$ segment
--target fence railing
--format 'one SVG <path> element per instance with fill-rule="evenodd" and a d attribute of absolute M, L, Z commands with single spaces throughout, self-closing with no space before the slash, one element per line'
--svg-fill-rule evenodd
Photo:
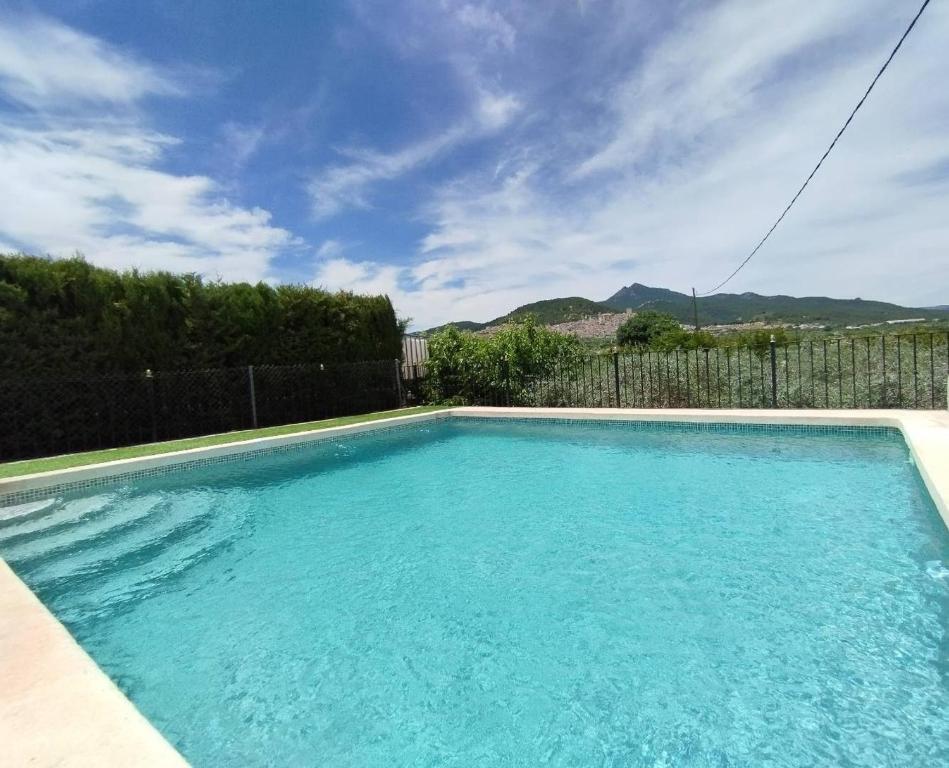
<path fill-rule="evenodd" d="M 434 397 L 472 404 L 562 407 L 711 408 L 895 408 L 930 409 L 947 408 L 947 377 L 949 373 L 949 333 L 917 333 L 910 334 L 822 339 L 759 347 L 724 347 L 694 350 L 618 352 L 557 361 L 537 376 L 501 376 L 492 387 L 477 383 L 476 377 L 458 375 L 431 388 Z"/>
<path fill-rule="evenodd" d="M 398 360 L 357 363 L 246 367 L 187 371 L 147 371 L 137 374 L 0 380 L 0 460 L 14 460 L 166 440 L 365 413 L 399 407 L 403 398 Z"/>

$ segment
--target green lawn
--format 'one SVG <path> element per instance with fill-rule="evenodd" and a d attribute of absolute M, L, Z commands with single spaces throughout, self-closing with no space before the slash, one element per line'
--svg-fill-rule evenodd
<path fill-rule="evenodd" d="M 284 425 L 250 430 L 244 430 L 199 437 L 51 457 L 0 464 L 0 479 L 85 465 L 158 454 L 195 448 L 218 445 L 261 437 L 275 436 L 310 430 L 323 429 L 405 415 L 441 410 L 444 406 L 421 406 L 310 422 Z"/>

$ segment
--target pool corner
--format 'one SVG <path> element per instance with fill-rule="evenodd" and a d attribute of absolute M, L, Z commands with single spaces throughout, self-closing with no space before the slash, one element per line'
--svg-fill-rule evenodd
<path fill-rule="evenodd" d="M 136 708 L 76 642 L 65 628 L 1 559 L 0 562 L 0 680 L 0 736 L 5 764 L 27 766 L 136 766 L 140 768 L 183 768 L 187 763 Z"/>

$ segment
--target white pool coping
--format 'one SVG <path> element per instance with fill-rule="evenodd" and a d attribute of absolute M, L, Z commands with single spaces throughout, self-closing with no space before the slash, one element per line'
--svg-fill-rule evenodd
<path fill-rule="evenodd" d="M 44 767 L 71 766 L 170 768 L 183 766 L 187 763 L 121 692 L 21 580 L 0 559 L 0 755 L 4 764 Z M 943 521 L 949 526 L 949 411 L 717 410 L 665 409 L 507 408 L 460 407 L 348 425 L 121 460 L 0 480 L 0 495 L 37 490 L 178 464 L 198 459 L 213 458 L 445 418 L 473 416 L 490 418 L 608 420 L 741 424 L 770 424 L 881 427 L 896 428 L 902 433 L 919 472 Z"/>

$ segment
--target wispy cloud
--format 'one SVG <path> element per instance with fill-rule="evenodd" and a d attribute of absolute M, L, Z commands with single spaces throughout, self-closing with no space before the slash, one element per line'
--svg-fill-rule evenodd
<path fill-rule="evenodd" d="M 509 50 L 514 48 L 516 37 L 516 31 L 501 12 L 482 4 L 465 3 L 455 11 L 458 21 L 464 26 L 484 34 L 487 46 L 491 48 L 501 48 Z"/>
<path fill-rule="evenodd" d="M 205 176 L 176 174 L 160 169 L 168 149 L 180 145 L 180 139 L 154 131 L 139 113 L 142 98 L 149 95 L 182 95 L 184 88 L 154 67 L 57 22 L 36 16 L 0 19 L 0 93 L 20 106 L 0 127 L 0 239 L 20 249 L 63 256 L 81 251 L 92 261 L 106 266 L 156 268 L 249 280 L 266 278 L 271 258 L 282 249 L 295 247 L 298 241 L 287 231 L 273 225 L 268 211 L 231 204 L 215 181 Z M 66 114 L 63 110 L 85 103 L 98 106 Z"/>
<path fill-rule="evenodd" d="M 248 162 L 258 151 L 264 142 L 267 136 L 265 128 L 261 125 L 251 125 L 232 122 L 226 122 L 221 127 L 222 145 L 221 149 L 226 162 L 230 164 L 233 170 L 241 170 Z"/>
<path fill-rule="evenodd" d="M 0 18 L 0 88 L 7 97 L 31 108 L 60 110 L 80 104 L 131 104 L 147 95 L 168 95 L 181 93 L 182 88 L 149 65 L 110 47 L 95 38 L 80 33 L 54 20 L 37 16 L 10 16 Z"/>
<path fill-rule="evenodd" d="M 231 79 L 217 91 L 201 85 L 202 109 L 188 114 L 196 80 L 182 75 L 189 56 L 168 51 L 166 66 L 40 15 L 0 15 L 0 244 L 64 256 L 78 249 L 97 263 L 194 271 L 234 279 L 310 279 L 327 287 L 390 292 L 399 310 L 423 326 L 454 319 L 485 320 L 536 298 L 581 294 L 599 300 L 633 280 L 683 289 L 710 287 L 728 273 L 759 239 L 818 158 L 918 6 L 913 0 L 836 0 L 804 6 L 794 0 L 654 3 L 640 0 L 537 4 L 521 0 L 403 0 L 383 15 L 367 0 L 342 0 L 319 53 L 320 77 L 293 81 L 293 53 L 284 62 L 285 89 L 272 81 L 263 95 L 257 58 L 242 75 L 229 60 L 220 63 Z M 874 297 L 921 305 L 946 303 L 945 255 L 949 246 L 949 93 L 943 87 L 949 5 L 934 2 L 815 181 L 771 240 L 729 289 Z M 262 199 L 313 244 L 303 242 L 252 201 Z"/>
<path fill-rule="evenodd" d="M 479 94 L 473 108 L 473 115 L 438 135 L 409 145 L 394 152 L 386 153 L 370 149 L 344 148 L 337 152 L 349 162 L 332 166 L 317 174 L 308 185 L 314 215 L 318 218 L 329 218 L 345 210 L 371 208 L 371 190 L 376 183 L 393 180 L 436 161 L 453 148 L 502 129 L 511 119 L 520 107 L 518 100 L 511 94 L 494 94 L 485 91 Z"/>
<path fill-rule="evenodd" d="M 420 166 L 433 161 L 444 151 L 457 143 L 464 135 L 464 130 L 455 128 L 433 138 L 422 141 L 392 153 L 384 153 L 369 149 L 346 148 L 338 151 L 348 162 L 330 167 L 314 177 L 308 187 L 314 214 L 320 218 L 327 218 L 347 209 L 365 209 L 370 207 L 369 192 L 375 183 L 396 178 Z"/>
<path fill-rule="evenodd" d="M 913 12 L 912 4 L 875 2 L 869 7 L 834 2 L 803 11 L 790 0 L 765 5 L 736 0 L 682 16 L 603 96 L 598 109 L 571 116 L 573 129 L 534 132 L 499 158 L 495 174 L 482 169 L 444 184 L 424 210 L 432 226 L 413 257 L 397 274 L 385 273 L 396 302 L 423 327 L 451 319 L 486 320 L 526 301 L 576 293 L 600 300 L 634 280 L 681 289 L 710 287 L 735 266 L 768 227 L 828 143 Z M 818 178 L 767 247 L 732 286 L 731 290 L 874 297 L 919 304 L 944 303 L 949 221 L 941 212 L 948 203 L 949 97 L 941 87 L 949 9 L 934 6 Z M 368 265 L 365 274 L 378 282 L 381 265 Z M 359 289 L 360 277 L 352 272 L 349 287 Z"/>
<path fill-rule="evenodd" d="M 327 219 L 347 210 L 372 208 L 372 192 L 378 184 L 397 179 L 432 165 L 457 149 L 495 134 L 509 126 L 525 105 L 516 93 L 499 85 L 496 78 L 485 73 L 486 53 L 511 52 L 516 44 L 516 29 L 500 11 L 483 3 L 445 1 L 440 3 L 409 2 L 399 9 L 397 25 L 381 17 L 360 0 L 353 0 L 353 7 L 366 26 L 374 31 L 384 43 L 408 58 L 423 56 L 429 66 L 442 64 L 445 70 L 452 72 L 465 106 L 461 115 L 442 115 L 442 122 L 450 125 L 439 132 L 389 151 L 360 147 L 339 148 L 338 153 L 345 161 L 331 164 L 314 174 L 308 186 L 314 215 L 319 219 Z"/>

